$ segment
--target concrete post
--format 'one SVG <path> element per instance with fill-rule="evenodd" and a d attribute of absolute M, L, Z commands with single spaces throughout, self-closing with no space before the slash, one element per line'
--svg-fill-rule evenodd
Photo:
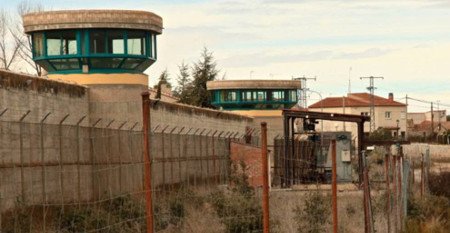
<path fill-rule="evenodd" d="M 144 136 L 143 145 L 145 173 L 144 175 L 145 185 L 146 212 L 147 214 L 146 218 L 147 224 L 147 233 L 153 233 L 153 212 L 152 201 L 151 178 L 151 168 L 149 135 L 150 125 L 150 101 L 149 96 L 150 96 L 148 92 L 144 92 L 140 95 L 142 95 L 142 100 L 143 122 L 143 130 Z"/>

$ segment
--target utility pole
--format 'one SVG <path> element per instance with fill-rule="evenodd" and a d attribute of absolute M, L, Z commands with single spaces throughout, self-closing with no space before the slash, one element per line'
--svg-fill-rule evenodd
<path fill-rule="evenodd" d="M 407 140 L 409 138 L 408 131 L 409 133 L 408 126 L 408 97 L 407 93 L 405 98 L 406 104 L 405 102 L 406 106 L 406 110 L 405 114 L 406 126 L 407 127 L 406 130 L 406 136 L 405 140 Z M 414 122 L 411 123 L 414 124 Z"/>
<path fill-rule="evenodd" d="M 351 75 L 352 67 L 350 67 L 349 70 L 349 78 L 348 83 L 349 81 L 348 86 L 348 93 L 351 93 Z"/>
<path fill-rule="evenodd" d="M 438 133 L 440 132 L 441 128 L 441 116 L 442 116 L 439 105 L 440 104 L 440 100 L 437 100 L 437 104 L 438 120 Z"/>
<path fill-rule="evenodd" d="M 369 79 L 370 81 L 370 86 L 366 88 L 370 91 L 371 98 L 370 117 L 370 130 L 371 134 L 374 130 L 375 132 L 375 111 L 374 96 L 374 92 L 376 88 L 375 89 L 374 83 L 374 79 L 384 79 L 384 77 L 377 77 L 372 76 L 368 77 L 360 77 L 361 80 L 365 79 Z"/>
<path fill-rule="evenodd" d="M 345 96 L 342 97 L 343 109 L 343 114 L 347 113 L 345 111 L 346 106 L 345 101 Z M 346 125 L 344 120 L 343 123 L 343 131 L 346 131 Z"/>
<path fill-rule="evenodd" d="M 293 79 L 296 80 L 300 80 L 301 82 L 301 86 L 299 90 L 299 100 L 298 105 L 301 107 L 306 109 L 308 107 L 307 104 L 307 91 L 309 90 L 307 87 L 307 80 L 312 80 L 316 81 L 316 77 L 312 78 L 308 78 L 304 76 L 303 77 L 295 78 Z"/>
<path fill-rule="evenodd" d="M 431 136 L 434 136 L 434 117 L 433 106 L 433 102 L 431 102 Z"/>

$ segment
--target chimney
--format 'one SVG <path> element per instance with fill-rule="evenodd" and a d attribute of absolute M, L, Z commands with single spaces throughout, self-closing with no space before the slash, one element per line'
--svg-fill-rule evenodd
<path fill-rule="evenodd" d="M 393 93 L 389 93 L 388 95 L 388 99 L 391 101 L 394 101 L 394 97 Z"/>

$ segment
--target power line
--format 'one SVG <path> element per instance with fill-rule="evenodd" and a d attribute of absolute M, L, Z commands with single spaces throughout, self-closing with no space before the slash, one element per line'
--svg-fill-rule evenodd
<path fill-rule="evenodd" d="M 374 95 L 374 91 L 376 88 L 374 85 L 374 79 L 384 79 L 384 77 L 375 77 L 372 76 L 368 77 L 360 77 L 361 80 L 365 79 L 369 79 L 370 81 L 370 86 L 366 88 L 370 91 L 371 96 L 371 100 L 370 115 L 370 130 L 371 134 L 376 129 L 375 120 L 375 110 Z"/>

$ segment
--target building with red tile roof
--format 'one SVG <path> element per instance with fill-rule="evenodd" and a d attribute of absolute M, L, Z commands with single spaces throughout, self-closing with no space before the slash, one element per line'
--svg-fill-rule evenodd
<path fill-rule="evenodd" d="M 407 115 L 407 105 L 403 103 L 394 100 L 394 96 L 391 92 L 387 98 L 374 95 L 373 98 L 375 114 L 375 124 L 376 128 L 383 128 L 391 131 L 393 136 L 399 135 L 406 138 L 407 134 L 406 113 Z M 370 109 L 372 102 L 372 95 L 368 93 L 350 93 L 346 96 L 338 97 L 328 97 L 309 106 L 309 111 L 319 111 L 370 116 Z M 324 122 L 324 131 L 351 131 L 354 137 L 356 135 L 356 125 L 349 123 Z M 366 123 L 365 128 L 365 132 L 369 132 L 370 128 L 369 123 Z"/>

